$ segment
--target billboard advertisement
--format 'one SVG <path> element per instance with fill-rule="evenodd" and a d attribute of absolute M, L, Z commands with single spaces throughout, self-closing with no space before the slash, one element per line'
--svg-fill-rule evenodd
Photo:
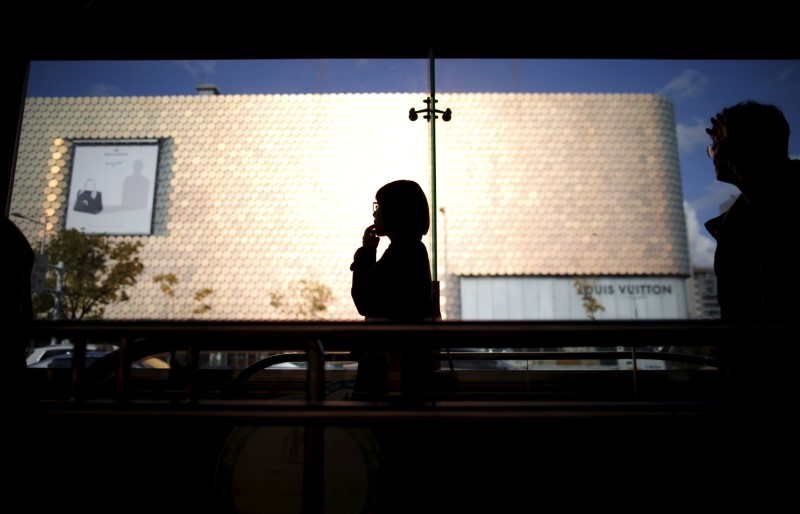
<path fill-rule="evenodd" d="M 149 235 L 152 231 L 152 221 L 159 150 L 158 140 L 135 140 L 131 141 L 109 141 L 75 142 L 65 225 L 66 229 L 76 229 L 86 233 L 117 235 Z"/>

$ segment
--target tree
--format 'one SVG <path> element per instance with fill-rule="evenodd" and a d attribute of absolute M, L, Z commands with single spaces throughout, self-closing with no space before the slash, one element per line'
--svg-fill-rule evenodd
<path fill-rule="evenodd" d="M 578 295 L 582 297 L 582 304 L 588 318 L 593 321 L 596 321 L 595 313 L 599 311 L 604 311 L 605 309 L 603 305 L 597 301 L 592 292 L 593 291 L 593 287 L 597 285 L 599 279 L 586 277 L 577 277 L 572 281 Z"/>
<path fill-rule="evenodd" d="M 270 292 L 270 305 L 275 308 L 283 315 L 289 317 L 296 317 L 302 319 L 319 319 L 327 309 L 327 305 L 333 300 L 333 293 L 330 287 L 315 281 L 305 280 L 298 280 L 296 289 L 300 294 L 288 301 L 285 295 L 274 291 Z"/>
<path fill-rule="evenodd" d="M 601 311 L 605 311 L 604 306 L 594 297 L 593 290 L 599 284 L 599 279 L 595 277 L 574 277 L 573 282 L 576 292 L 582 299 L 582 304 L 588 318 L 592 321 L 596 321 L 595 313 Z M 614 359 L 601 359 L 598 361 L 593 360 L 585 361 L 585 363 L 611 365 L 617 364 Z M 573 347 L 572 351 L 589 351 L 593 349 L 589 347 L 580 348 Z M 603 351 L 613 350 L 613 347 L 597 347 L 596 349 Z"/>
<path fill-rule="evenodd" d="M 142 246 L 142 242 L 111 242 L 105 235 L 89 234 L 73 229 L 63 229 L 47 243 L 46 252 L 50 263 L 64 262 L 63 281 L 61 287 L 61 307 L 58 318 L 76 320 L 103 318 L 107 305 L 130 300 L 126 291 L 137 283 L 137 277 L 142 273 L 144 266 L 139 258 L 139 252 Z M 34 309 L 37 316 L 45 315 L 52 317 L 56 308 L 53 293 L 42 293 L 34 296 Z M 56 290 L 56 277 L 50 276 L 44 281 L 47 289 Z"/>
<path fill-rule="evenodd" d="M 181 282 L 174 273 L 165 273 L 153 276 L 153 281 L 159 284 L 161 290 L 170 301 L 170 313 L 174 312 L 177 296 L 175 288 Z M 209 288 L 201 288 L 194 293 L 193 298 L 195 306 L 192 310 L 192 314 L 201 314 L 211 310 L 211 304 L 207 302 L 207 298 L 214 292 Z"/>

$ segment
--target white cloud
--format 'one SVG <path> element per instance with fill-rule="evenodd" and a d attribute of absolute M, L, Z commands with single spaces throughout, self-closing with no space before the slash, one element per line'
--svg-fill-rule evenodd
<path fill-rule="evenodd" d="M 213 60 L 183 60 L 185 61 L 180 61 L 181 65 L 193 78 L 203 80 L 208 80 L 216 73 L 217 61 Z"/>
<path fill-rule="evenodd" d="M 698 221 L 696 212 L 688 202 L 684 201 L 684 208 L 687 226 L 688 237 L 690 256 L 692 267 L 698 267 L 709 268 L 713 267 L 714 253 L 716 246 L 716 242 L 705 232 L 705 228 Z"/>
<path fill-rule="evenodd" d="M 692 201 L 692 209 L 696 212 L 711 209 L 718 213 L 720 205 L 728 201 L 733 197 L 738 196 L 739 191 L 735 186 L 722 182 L 716 181 L 711 175 L 709 183 L 702 187 L 703 195 Z"/>
<path fill-rule="evenodd" d="M 694 124 L 688 125 L 679 122 L 676 127 L 679 151 L 682 153 L 688 153 L 699 145 L 704 147 L 711 141 L 705 130 L 709 125 L 701 119 L 695 117 Z"/>
<path fill-rule="evenodd" d="M 783 69 L 779 75 L 778 79 L 776 79 L 780 82 L 787 80 L 788 78 L 794 74 L 795 66 L 793 63 L 786 68 Z"/>
<path fill-rule="evenodd" d="M 118 96 L 122 95 L 122 91 L 119 87 L 104 83 L 97 83 L 91 86 L 89 96 L 99 97 Z"/>
<path fill-rule="evenodd" d="M 709 83 L 708 78 L 697 70 L 691 69 L 686 69 L 679 75 L 671 80 L 662 88 L 660 92 L 666 95 L 676 98 L 684 98 L 697 96 L 703 92 Z"/>

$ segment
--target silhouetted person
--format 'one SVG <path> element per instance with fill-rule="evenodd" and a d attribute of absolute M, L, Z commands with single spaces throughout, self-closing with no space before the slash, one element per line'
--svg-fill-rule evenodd
<path fill-rule="evenodd" d="M 3 263 L 2 305 L 1 310 L 3 331 L 7 334 L 3 345 L 2 368 L 3 392 L 4 398 L 20 399 L 26 370 L 26 328 L 33 317 L 31 275 L 35 259 L 34 253 L 27 239 L 17 226 L 8 217 L 4 216 L 2 234 L 4 256 Z"/>
<path fill-rule="evenodd" d="M 433 321 L 435 313 L 432 297 L 430 260 L 422 238 L 428 232 L 430 225 L 430 211 L 426 195 L 417 183 L 409 180 L 398 180 L 385 185 L 377 191 L 373 208 L 374 223 L 363 232 L 362 247 L 357 250 L 350 268 L 353 273 L 351 294 L 357 310 L 368 321 L 409 322 Z M 356 389 L 365 388 L 369 390 L 372 399 L 383 398 L 388 392 L 388 372 L 396 372 L 397 366 L 389 362 L 389 355 L 384 352 L 367 351 L 360 360 Z M 408 390 L 411 382 L 416 378 L 422 381 L 433 372 L 433 352 L 403 352 L 402 377 L 404 390 Z M 384 235 L 391 241 L 379 260 L 377 258 L 377 246 Z"/>
<path fill-rule="evenodd" d="M 790 128 L 781 110 L 775 106 L 751 101 L 746 101 L 724 109 L 711 119 L 712 127 L 706 129 L 712 141 L 707 150 L 713 161 L 717 180 L 735 185 L 741 192 L 727 211 L 704 224 L 717 243 L 714 264 L 718 285 L 718 299 L 722 321 L 736 325 L 775 325 L 783 323 L 797 323 L 800 318 L 800 282 L 796 249 L 799 217 L 795 205 L 800 194 L 800 161 L 790 159 L 788 151 Z M 760 330 L 749 331 L 742 327 L 735 341 L 727 349 L 727 358 L 731 365 L 737 394 L 752 397 L 759 396 L 755 390 L 766 392 L 762 397 L 773 395 L 783 372 L 789 372 L 780 365 L 788 360 L 790 348 L 767 336 Z"/>

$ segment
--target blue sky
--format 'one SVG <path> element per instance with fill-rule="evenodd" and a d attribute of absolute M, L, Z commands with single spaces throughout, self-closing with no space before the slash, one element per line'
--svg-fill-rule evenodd
<path fill-rule="evenodd" d="M 435 63 L 435 93 L 470 92 L 663 93 L 673 100 L 675 111 L 685 205 L 693 263 L 697 266 L 712 266 L 714 243 L 702 226 L 702 222 L 719 214 L 719 205 L 737 192 L 732 186 L 715 182 L 712 164 L 704 152 L 709 139 L 704 130 L 714 114 L 724 107 L 749 99 L 775 104 L 783 110 L 791 126 L 790 155 L 800 159 L 800 60 L 728 60 L 482 59 L 438 59 Z M 196 85 L 210 82 L 218 86 L 223 94 L 326 93 L 343 92 L 427 92 L 429 63 L 426 59 L 310 60 L 126 61 L 35 61 L 31 63 L 27 94 L 34 97 L 187 95 L 196 94 Z"/>

